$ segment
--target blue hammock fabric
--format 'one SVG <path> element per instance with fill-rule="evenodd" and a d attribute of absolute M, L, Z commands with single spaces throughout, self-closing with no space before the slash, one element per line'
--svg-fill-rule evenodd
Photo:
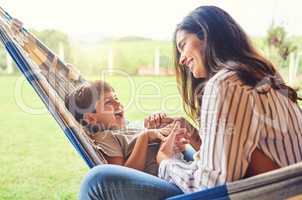
<path fill-rule="evenodd" d="M 106 164 L 106 160 L 93 146 L 85 136 L 84 132 L 74 120 L 70 113 L 63 106 L 62 100 L 69 91 L 86 82 L 74 69 L 68 67 L 59 58 L 54 67 L 52 64 L 56 58 L 55 54 L 24 28 L 20 31 L 25 39 L 23 45 L 18 43 L 17 39 L 12 36 L 9 28 L 9 24 L 13 18 L 0 7 L 0 38 L 7 51 L 29 83 L 41 99 L 61 128 L 71 143 L 90 168 L 100 164 Z M 229 199 L 233 200 L 242 199 L 270 199 L 283 199 L 297 195 L 302 193 L 302 162 L 294 165 L 253 177 L 197 192 L 170 197 L 166 200 L 224 200 Z M 59 104 L 50 91 L 46 91 L 51 90 L 59 100 Z M 37 67 L 33 67 L 34 63 Z"/>

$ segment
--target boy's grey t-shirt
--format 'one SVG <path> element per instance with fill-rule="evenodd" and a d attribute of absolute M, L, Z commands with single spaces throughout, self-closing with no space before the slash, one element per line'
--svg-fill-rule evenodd
<path fill-rule="evenodd" d="M 138 129 L 130 128 L 132 129 L 128 129 L 112 130 L 107 130 L 93 134 L 90 134 L 91 139 L 93 140 L 95 144 L 97 149 L 98 149 L 106 155 L 110 157 L 122 157 L 127 160 L 133 150 L 136 140 L 138 136 L 142 129 Z M 160 145 L 158 143 L 148 144 L 148 148 L 147 152 L 144 172 L 151 174 L 156 176 L 158 171 L 158 165 L 156 161 L 156 156 Z"/>

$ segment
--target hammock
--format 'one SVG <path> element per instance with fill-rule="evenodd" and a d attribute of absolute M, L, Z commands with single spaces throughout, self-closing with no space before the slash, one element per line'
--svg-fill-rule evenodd
<path fill-rule="evenodd" d="M 65 95 L 73 90 L 80 85 L 87 83 L 77 70 L 69 66 L 65 65 L 63 61 L 56 57 L 54 53 L 50 50 L 33 35 L 24 28 L 16 33 L 11 28 L 12 17 L 0 7 L 0 37 L 1 41 L 19 69 L 36 92 L 62 129 L 69 140 L 90 168 L 100 164 L 106 164 L 107 162 L 102 154 L 96 148 L 91 140 L 86 134 L 82 127 L 73 117 L 65 107 L 64 102 Z M 294 165 L 253 177 L 202 191 L 189 194 L 184 194 L 169 198 L 167 200 L 176 200 L 225 199 L 282 199 L 297 195 L 302 193 L 302 162 Z"/>

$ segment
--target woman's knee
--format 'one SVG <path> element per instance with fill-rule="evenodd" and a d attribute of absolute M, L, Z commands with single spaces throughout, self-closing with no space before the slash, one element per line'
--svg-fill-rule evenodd
<path fill-rule="evenodd" d="M 86 176 L 83 182 L 85 184 L 87 184 L 91 186 L 94 186 L 95 184 L 102 185 L 106 186 L 108 182 L 114 180 L 119 177 L 119 167 L 121 166 L 111 165 L 109 164 L 107 165 L 108 164 L 104 165 L 97 166 L 91 169 Z"/>
<path fill-rule="evenodd" d="M 91 200 L 94 199 L 105 199 L 101 196 L 103 196 L 103 192 L 110 184 L 108 183 L 116 178 L 114 178 L 115 176 L 113 172 L 112 174 L 112 169 L 116 167 L 115 166 L 109 165 L 101 165 L 93 168 L 88 172 L 86 176 L 82 182 L 79 196 L 80 200 L 85 199 Z"/>
<path fill-rule="evenodd" d="M 95 167 L 89 171 L 82 183 L 80 194 L 80 200 L 84 199 L 91 200 L 97 199 L 101 200 L 106 199 L 132 199 L 130 200 L 145 199 L 147 200 L 152 199 L 164 199 L 164 198 L 182 193 L 180 189 L 175 186 L 171 184 L 154 176 L 144 173 L 140 171 L 124 167 L 123 166 L 111 165 L 108 164 Z"/>

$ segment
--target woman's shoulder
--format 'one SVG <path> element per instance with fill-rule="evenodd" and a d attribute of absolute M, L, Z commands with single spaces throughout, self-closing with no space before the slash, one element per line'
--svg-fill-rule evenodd
<path fill-rule="evenodd" d="M 212 77 L 209 80 L 206 86 L 211 88 L 214 87 L 218 89 L 221 88 L 232 87 L 237 86 L 235 87 L 246 89 L 247 91 L 252 89 L 252 87 L 244 83 L 239 77 L 237 73 L 237 72 L 225 68 L 223 69 L 222 69 L 218 72 Z"/>

